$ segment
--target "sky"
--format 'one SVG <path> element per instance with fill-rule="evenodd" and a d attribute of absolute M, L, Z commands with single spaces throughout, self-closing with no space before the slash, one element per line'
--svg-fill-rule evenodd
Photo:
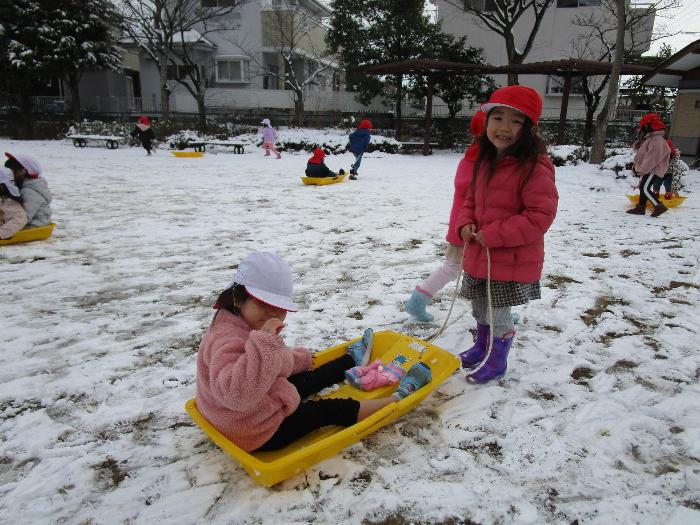
<path fill-rule="evenodd" d="M 672 11 L 668 18 L 657 17 L 655 25 L 658 30 L 662 24 L 680 33 L 670 37 L 666 38 L 653 44 L 650 50 L 650 54 L 655 54 L 660 48 L 662 43 L 666 43 L 672 46 L 674 52 L 678 51 L 692 42 L 696 40 L 700 39 L 700 1 L 696 0 L 681 0 L 681 6 L 677 9 Z"/>

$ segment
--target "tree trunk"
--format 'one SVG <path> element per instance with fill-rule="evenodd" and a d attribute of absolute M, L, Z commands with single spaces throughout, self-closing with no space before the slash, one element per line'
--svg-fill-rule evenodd
<path fill-rule="evenodd" d="M 616 0 L 616 12 L 617 24 L 616 45 L 613 65 L 611 75 L 609 81 L 609 87 L 605 103 L 603 109 L 598 117 L 591 151 L 590 160 L 590 164 L 599 164 L 603 161 L 607 128 L 610 117 L 616 106 L 619 87 L 619 78 L 624 56 L 624 44 L 626 20 L 625 7 L 625 0 Z"/>
<path fill-rule="evenodd" d="M 303 92 L 295 92 L 294 106 L 295 114 L 295 120 L 298 127 L 303 127 L 304 123 L 305 110 L 304 105 Z"/>
<path fill-rule="evenodd" d="M 167 53 L 162 50 L 159 54 L 160 66 L 159 70 L 160 82 L 161 115 L 162 119 L 166 120 L 170 118 L 169 93 L 167 83 Z"/>
<path fill-rule="evenodd" d="M 79 86 L 79 82 L 80 80 L 78 76 L 75 72 L 71 72 L 68 77 L 68 81 L 69 87 L 71 91 L 71 101 L 73 120 L 76 122 L 80 122 L 82 118 L 81 109 Z"/>
<path fill-rule="evenodd" d="M 586 112 L 585 123 L 583 137 L 583 143 L 588 146 L 591 142 L 593 134 L 593 130 L 594 126 L 593 121 L 595 108 L 591 107 L 587 107 Z"/>
<path fill-rule="evenodd" d="M 518 61 L 516 55 L 514 37 L 511 32 L 506 32 L 504 36 L 507 54 L 508 62 L 508 66 L 515 65 Z M 518 74 L 514 72 L 508 72 L 508 85 L 518 85 Z"/>
<path fill-rule="evenodd" d="M 402 83 L 403 75 L 397 75 L 397 87 L 396 110 L 396 137 L 399 141 L 401 139 L 402 131 L 402 95 L 403 97 Z"/>
<path fill-rule="evenodd" d="M 198 114 L 198 126 L 201 131 L 205 131 L 207 123 L 206 120 L 206 113 L 204 93 L 204 88 L 200 87 L 197 91 L 196 102 L 197 100 Z"/>

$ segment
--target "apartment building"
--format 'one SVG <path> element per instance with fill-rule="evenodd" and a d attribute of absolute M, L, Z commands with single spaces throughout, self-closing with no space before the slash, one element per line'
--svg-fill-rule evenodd
<path fill-rule="evenodd" d="M 533 45 L 523 63 L 527 63 L 574 58 L 598 60 L 602 49 L 602 44 L 592 39 L 589 43 L 590 47 L 584 51 L 582 44 L 588 29 L 575 25 L 573 19 L 577 17 L 604 14 L 602 2 L 607 0 L 554 0 L 543 16 Z M 486 24 L 475 15 L 465 11 L 465 6 L 487 14 L 494 12 L 496 0 L 436 0 L 437 18 L 442 22 L 443 30 L 457 36 L 467 36 L 468 45 L 483 48 L 486 62 L 497 67 L 509 64 L 503 36 L 487 28 Z M 553 76 L 528 74 L 519 76 L 519 83 L 535 88 L 544 95 L 544 117 L 558 117 L 562 97 L 563 79 Z M 535 21 L 532 11 L 528 10 L 516 23 L 513 30 L 516 49 L 523 49 Z M 651 15 L 644 18 L 644 24 L 635 31 L 635 53 L 640 54 L 648 50 L 655 17 Z M 585 108 L 581 92 L 580 81 L 574 80 L 568 108 L 569 117 L 583 117 Z M 500 86 L 508 82 L 504 75 L 493 77 Z M 638 10 L 648 7 L 638 2 L 633 2 Z M 628 33 L 626 48 L 632 47 L 632 39 Z M 612 31 L 607 36 L 614 44 L 615 35 Z"/>

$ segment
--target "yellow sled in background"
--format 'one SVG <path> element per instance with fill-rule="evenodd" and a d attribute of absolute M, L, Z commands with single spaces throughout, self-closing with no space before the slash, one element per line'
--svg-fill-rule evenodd
<path fill-rule="evenodd" d="M 675 196 L 671 199 L 665 199 L 663 195 L 660 195 L 658 199 L 659 201 L 669 208 L 680 206 L 687 198 L 686 196 Z M 638 205 L 639 201 L 639 193 L 634 195 L 627 195 L 628 199 L 635 205 Z M 649 200 L 647 203 L 647 208 L 652 208 L 653 206 Z"/>
<path fill-rule="evenodd" d="M 347 178 L 347 173 L 342 175 L 338 175 L 334 177 L 300 177 L 304 185 L 325 185 L 338 183 L 342 182 Z"/>
<path fill-rule="evenodd" d="M 50 237 L 56 225 L 55 223 L 50 223 L 48 225 L 20 230 L 12 237 L 8 239 L 0 240 L 0 245 L 6 245 L 30 242 L 35 241 L 44 240 Z"/>
<path fill-rule="evenodd" d="M 416 338 L 389 331 L 374 333 L 374 347 L 371 360 L 379 358 L 388 363 L 400 354 L 408 358 L 403 366 L 406 371 L 415 364 L 422 361 L 430 366 L 433 380 L 402 400 L 392 403 L 363 420 L 350 427 L 345 428 L 336 426 L 322 428 L 277 451 L 247 453 L 241 449 L 216 430 L 198 411 L 195 399 L 187 401 L 185 407 L 192 419 L 208 436 L 215 443 L 242 465 L 251 477 L 262 486 L 271 486 L 290 477 L 323 460 L 333 456 L 345 448 L 383 427 L 414 408 L 460 366 L 459 359 L 445 350 Z M 375 399 L 391 395 L 398 385 L 392 385 L 366 392 L 343 382 L 338 389 L 320 398 L 351 398 L 359 400 Z M 320 366 L 345 354 L 348 345 L 360 339 L 358 338 L 317 353 L 314 366 Z"/>
<path fill-rule="evenodd" d="M 193 158 L 202 157 L 204 156 L 204 152 L 198 151 L 173 151 L 172 154 L 177 157 L 180 158 Z"/>

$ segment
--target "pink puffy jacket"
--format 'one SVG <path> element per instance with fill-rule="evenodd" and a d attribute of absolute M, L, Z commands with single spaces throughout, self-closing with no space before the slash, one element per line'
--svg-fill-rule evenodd
<path fill-rule="evenodd" d="M 472 144 L 467 150 L 464 157 L 459 162 L 454 181 L 454 191 L 453 202 L 446 240 L 451 244 L 462 247 L 464 243 L 459 234 L 456 223 L 465 199 L 467 190 L 472 178 L 474 162 L 478 158 L 479 148 L 478 144 Z"/>
<path fill-rule="evenodd" d="M 664 130 L 659 130 L 647 134 L 641 142 L 635 145 L 636 154 L 634 159 L 635 169 L 640 175 L 652 174 L 661 177 L 665 175 L 669 167 L 670 156 L 672 152 L 671 148 L 664 137 Z"/>
<path fill-rule="evenodd" d="M 476 232 L 483 230 L 485 245 L 490 249 L 491 267 L 491 279 L 501 281 L 532 282 L 540 280 L 544 258 L 544 235 L 555 218 L 558 201 L 558 194 L 555 184 L 554 167 L 547 155 L 540 155 L 528 181 L 520 189 L 520 181 L 524 178 L 527 167 L 520 166 L 513 157 L 507 157 L 497 162 L 494 172 L 486 188 L 485 173 L 488 168 L 487 162 L 482 164 L 475 184 L 469 185 L 465 202 L 459 214 L 457 222 L 458 231 L 467 224 L 476 224 Z M 473 239 L 469 243 L 464 259 L 463 269 L 473 277 L 487 279 L 487 260 L 486 249 Z"/>
<path fill-rule="evenodd" d="M 214 427 L 245 451 L 255 450 L 269 440 L 285 418 L 296 410 L 300 402 L 300 397 L 296 389 L 287 379 L 291 375 L 310 369 L 312 365 L 312 355 L 304 348 L 289 349 L 280 336 L 257 330 L 251 330 L 244 319 L 222 309 L 205 333 L 200 345 L 197 361 L 197 389 L 196 400 L 198 409 Z"/>

